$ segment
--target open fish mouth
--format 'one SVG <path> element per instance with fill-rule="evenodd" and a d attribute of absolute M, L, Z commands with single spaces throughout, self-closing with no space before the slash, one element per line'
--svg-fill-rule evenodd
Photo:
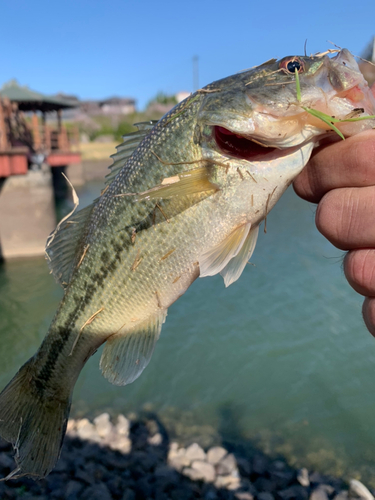
<path fill-rule="evenodd" d="M 296 150 L 296 146 L 286 147 L 270 145 L 261 142 L 254 138 L 250 138 L 231 131 L 228 129 L 221 126 L 213 126 L 213 134 L 216 144 L 221 152 L 228 156 L 248 161 L 268 161 L 290 153 Z"/>

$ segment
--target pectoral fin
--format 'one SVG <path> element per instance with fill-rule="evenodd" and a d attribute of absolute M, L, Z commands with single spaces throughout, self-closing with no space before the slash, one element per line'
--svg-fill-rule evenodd
<path fill-rule="evenodd" d="M 257 227 L 252 228 L 246 238 L 240 250 L 237 255 L 230 260 L 226 266 L 222 269 L 221 274 L 223 277 L 226 288 L 227 287 L 237 280 L 241 275 L 248 261 L 251 257 L 254 251 L 256 244 L 259 230 L 259 226 L 255 226 Z"/>
<path fill-rule="evenodd" d="M 209 180 L 210 174 L 210 170 L 205 166 L 183 172 L 175 176 L 163 179 L 160 185 L 154 187 L 144 192 L 138 193 L 127 193 L 119 196 L 133 196 L 136 201 L 149 200 L 166 199 L 178 196 L 184 196 L 209 191 L 216 192 L 219 188 Z"/>
<path fill-rule="evenodd" d="M 237 256 L 241 249 L 250 231 L 251 225 L 252 224 L 248 223 L 239 227 L 234 231 L 219 244 L 205 253 L 198 259 L 200 270 L 200 277 L 212 276 L 221 272 L 226 267 L 230 260 Z"/>
<path fill-rule="evenodd" d="M 120 333 L 114 335 L 108 339 L 104 347 L 100 362 L 100 367 L 104 377 L 108 379 L 113 385 L 123 385 L 128 384 L 137 379 L 148 364 L 151 358 L 163 324 L 167 314 L 167 310 L 161 310 L 147 320 L 136 325 L 133 329 Z"/>

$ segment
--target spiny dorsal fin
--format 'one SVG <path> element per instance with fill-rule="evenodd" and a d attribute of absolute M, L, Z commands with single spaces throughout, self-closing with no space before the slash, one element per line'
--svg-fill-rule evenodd
<path fill-rule="evenodd" d="M 229 261 L 239 253 L 249 233 L 251 226 L 250 222 L 241 226 L 236 229 L 220 243 L 205 253 L 198 259 L 200 271 L 200 277 L 211 276 L 218 274 L 226 267 Z"/>
<path fill-rule="evenodd" d="M 83 233 L 83 229 L 93 209 L 93 204 L 89 206 L 71 215 L 64 221 L 58 225 L 56 229 L 47 240 L 45 252 L 49 267 L 56 281 L 60 283 L 64 289 L 70 281 L 73 272 L 79 246 Z"/>
<path fill-rule="evenodd" d="M 120 333 L 114 335 L 108 339 L 104 347 L 100 362 L 100 367 L 104 377 L 108 379 L 113 385 L 124 385 L 132 382 L 139 377 L 148 364 L 151 358 L 163 324 L 166 318 L 167 310 L 161 309 L 151 317 L 132 328 Z"/>
<path fill-rule="evenodd" d="M 105 184 L 109 185 L 120 171 L 125 165 L 127 161 L 142 141 L 150 132 L 157 122 L 155 119 L 147 122 L 141 122 L 134 124 L 138 129 L 138 131 L 128 134 L 123 137 L 123 141 L 120 145 L 116 147 L 117 152 L 110 157 L 113 159 L 113 164 L 109 166 L 110 172 L 106 177 Z"/>
<path fill-rule="evenodd" d="M 222 269 L 221 274 L 224 280 L 225 287 L 227 287 L 237 280 L 241 275 L 247 263 L 251 257 L 254 251 L 256 244 L 259 230 L 259 226 L 255 226 L 257 227 L 251 229 L 242 246 L 240 250 L 237 255 L 230 260 L 226 266 Z"/>

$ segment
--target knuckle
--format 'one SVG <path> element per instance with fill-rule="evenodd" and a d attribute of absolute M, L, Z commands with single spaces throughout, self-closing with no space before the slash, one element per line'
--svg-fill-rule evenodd
<path fill-rule="evenodd" d="M 360 249 L 350 251 L 346 256 L 344 260 L 344 270 L 346 278 L 352 287 L 358 292 L 364 295 L 368 295 L 375 294 L 375 249 Z"/>
<path fill-rule="evenodd" d="M 334 245 L 344 249 L 347 239 L 355 220 L 355 214 L 356 210 L 352 201 L 352 194 L 346 189 L 336 189 L 325 194 L 318 206 L 316 214 L 316 224 L 319 231 Z"/>
<path fill-rule="evenodd" d="M 367 328 L 374 337 L 375 335 L 375 298 L 369 297 L 367 297 L 364 301 L 362 309 L 363 318 Z"/>

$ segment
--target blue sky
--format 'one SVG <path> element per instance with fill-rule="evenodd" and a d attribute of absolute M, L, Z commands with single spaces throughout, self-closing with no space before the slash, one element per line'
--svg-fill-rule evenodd
<path fill-rule="evenodd" d="M 82 99 L 109 97 L 113 95 L 128 96 L 137 98 L 139 109 L 159 91 L 174 93 L 181 90 L 193 91 L 192 60 L 194 56 L 199 56 L 199 82 L 200 86 L 271 58 L 303 53 L 303 46 L 307 38 L 307 53 L 322 51 L 330 47 L 327 39 L 347 48 L 359 55 L 375 33 L 375 0 L 356 2 L 346 0 L 314 1 L 307 2 L 303 0 L 281 1 L 192 0 L 188 1 L 64 0 L 14 0 L 0 2 L 1 29 L 0 34 L 0 85 L 13 78 L 37 91 L 51 94 L 61 91 L 78 95 Z"/>

